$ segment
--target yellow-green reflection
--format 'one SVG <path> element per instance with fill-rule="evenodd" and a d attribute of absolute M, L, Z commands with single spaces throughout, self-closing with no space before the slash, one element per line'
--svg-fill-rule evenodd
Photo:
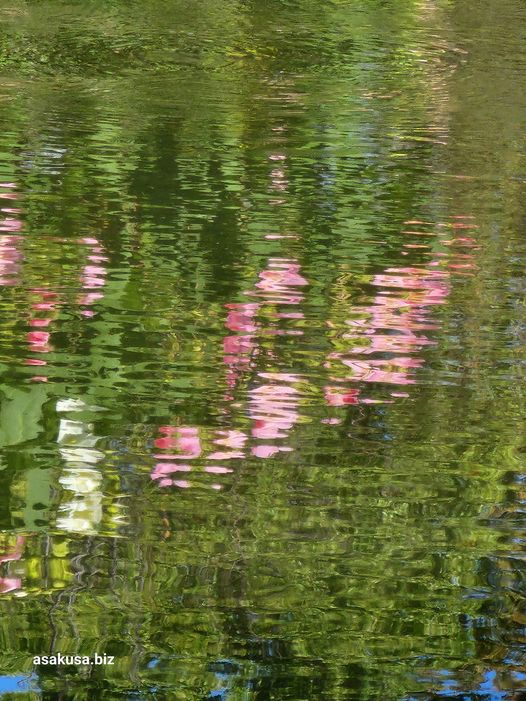
<path fill-rule="evenodd" d="M 524 686 L 524 312 L 525 80 L 524 8 L 518 0 L 475 2 L 201 2 L 22 3 L 15 0 L 0 7 L 0 372 L 0 556 L 1 660 L 0 695 L 26 675 L 19 697 L 78 699 L 147 698 L 251 700 L 290 699 L 518 699 Z M 87 669 L 32 667 L 34 654 L 114 654 L 115 666 Z"/>

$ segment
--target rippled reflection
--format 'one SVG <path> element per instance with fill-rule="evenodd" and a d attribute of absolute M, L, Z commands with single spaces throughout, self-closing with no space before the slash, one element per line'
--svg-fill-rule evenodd
<path fill-rule="evenodd" d="M 248 3 L 205 1 L 197 9 L 186 3 L 91 3 L 86 11 L 71 3 L 13 3 L 0 10 L 0 119 L 0 373 L 0 605 L 2 616 L 0 693 L 40 698 L 154 698 L 247 700 L 519 699 L 525 693 L 524 620 L 524 305 L 525 83 L 524 8 L 520 2 Z M 55 653 L 116 655 L 116 666 L 90 670 L 33 666 L 32 656 Z"/>
<path fill-rule="evenodd" d="M 303 378 L 292 373 L 255 371 L 255 384 L 248 390 L 244 411 L 250 420 L 251 427 L 245 431 L 233 427 L 227 430 L 219 429 L 205 439 L 203 430 L 203 445 L 198 427 L 161 426 L 160 431 L 164 435 L 154 441 L 155 447 L 171 451 L 154 456 L 159 460 L 151 474 L 161 487 L 174 486 L 185 488 L 192 485 L 187 479 L 174 479 L 172 473 L 189 472 L 193 467 L 173 460 L 199 460 L 205 471 L 216 475 L 232 472 L 230 468 L 214 462 L 244 459 L 249 455 L 259 458 L 269 458 L 280 452 L 287 452 L 293 450 L 286 442 L 289 432 L 298 421 L 300 393 L 295 385 Z M 229 303 L 225 306 L 228 311 L 225 325 L 230 332 L 239 332 L 223 339 L 223 361 L 227 367 L 227 381 L 228 391 L 224 401 L 233 401 L 236 386 L 242 382 L 243 375 L 253 374 L 258 357 L 263 353 L 262 342 L 265 337 L 277 335 L 302 335 L 301 329 L 290 328 L 294 320 L 303 318 L 303 313 L 287 311 L 290 306 L 300 305 L 304 298 L 300 290 L 309 283 L 300 275 L 300 265 L 295 260 L 271 258 L 260 275 L 254 289 L 245 292 L 246 296 L 259 298 L 257 303 Z M 258 318 L 266 306 L 272 307 L 266 323 Z M 280 319 L 291 320 L 285 329 L 278 325 Z M 221 483 L 211 483 L 213 489 L 221 489 Z"/>
<path fill-rule="evenodd" d="M 374 275 L 371 283 L 378 291 L 371 305 L 351 309 L 352 318 L 345 321 L 352 330 L 338 334 L 338 345 L 348 344 L 349 351 L 336 351 L 330 354 L 326 367 L 332 371 L 336 360 L 351 370 L 351 376 L 331 378 L 344 384 L 346 380 L 393 385 L 408 385 L 416 383 L 416 373 L 425 360 L 417 354 L 435 341 L 426 332 L 439 329 L 432 315 L 435 305 L 445 304 L 450 290 L 450 277 L 460 269 L 471 270 L 475 265 L 471 253 L 436 251 L 432 260 L 420 267 L 390 267 L 380 274 Z M 360 397 L 361 389 L 336 386 L 325 387 L 326 400 L 333 406 L 381 401 L 370 397 Z M 460 225 L 456 217 L 452 223 L 438 223 L 439 231 L 448 231 L 436 237 L 442 247 L 449 246 L 469 250 L 475 243 L 475 239 L 457 236 L 444 240 L 452 227 L 454 233 Z M 431 232 L 406 231 L 407 234 L 434 236 Z M 407 392 L 391 392 L 391 397 L 408 397 Z M 425 224 L 418 221 L 410 221 L 405 224 Z M 412 248 L 414 244 L 403 244 Z M 421 245 L 426 249 L 431 246 Z"/>

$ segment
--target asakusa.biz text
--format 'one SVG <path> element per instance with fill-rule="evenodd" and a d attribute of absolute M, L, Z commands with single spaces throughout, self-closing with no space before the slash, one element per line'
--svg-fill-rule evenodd
<path fill-rule="evenodd" d="M 113 665 L 115 657 L 105 654 L 102 655 L 96 654 L 92 656 L 70 655 L 65 655 L 61 653 L 57 653 L 52 655 L 35 656 L 33 659 L 33 665 L 49 665 L 53 666 L 66 665 Z"/>

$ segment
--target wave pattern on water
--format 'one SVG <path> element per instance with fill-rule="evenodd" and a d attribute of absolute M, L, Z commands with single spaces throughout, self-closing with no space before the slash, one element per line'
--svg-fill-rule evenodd
<path fill-rule="evenodd" d="M 108 3 L 11 2 L 1 11 L 0 180 L 0 600 L 3 687 L 70 698 L 158 697 L 267 701 L 473 698 L 515 701 L 524 691 L 524 492 L 525 269 L 524 222 L 525 148 L 524 7 L 519 0 L 448 2 L 294 2 Z M 29 651 L 93 649 L 95 643 L 119 660 L 113 668 L 87 675 L 30 666 Z"/>

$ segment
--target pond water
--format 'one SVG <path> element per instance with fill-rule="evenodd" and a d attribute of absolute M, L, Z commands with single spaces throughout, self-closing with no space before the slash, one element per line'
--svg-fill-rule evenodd
<path fill-rule="evenodd" d="M 526 8 L 522 0 L 365 0 L 353 2 L 301 0 L 4 1 L 0 12 L 0 699 L 174 699 L 178 701 L 409 701 L 526 699 L 526 139 Z M 44 665 L 35 655 L 113 655 L 114 665 Z"/>

